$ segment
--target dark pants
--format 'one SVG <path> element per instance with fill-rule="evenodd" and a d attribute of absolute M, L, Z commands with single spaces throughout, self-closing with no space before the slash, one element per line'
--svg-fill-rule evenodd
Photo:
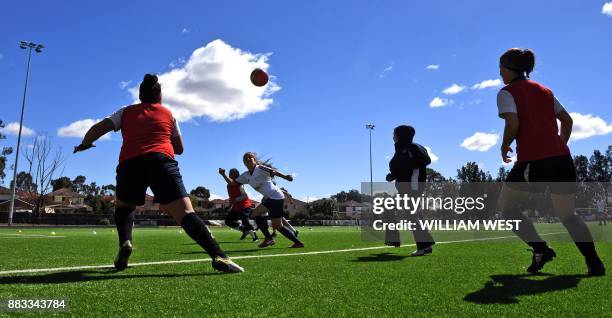
<path fill-rule="evenodd" d="M 235 228 L 239 229 L 246 232 L 254 229 L 250 223 L 249 220 L 251 209 L 245 209 L 241 211 L 230 211 L 227 215 L 225 219 L 225 223 L 228 227 Z M 242 224 L 238 223 L 238 220 L 240 220 Z"/>

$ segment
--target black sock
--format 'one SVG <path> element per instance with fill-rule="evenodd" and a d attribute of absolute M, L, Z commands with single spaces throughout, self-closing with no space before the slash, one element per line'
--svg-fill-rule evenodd
<path fill-rule="evenodd" d="M 598 258 L 590 231 L 587 226 L 581 218 L 576 215 L 573 215 L 561 221 L 566 228 L 575 244 L 586 259 L 590 260 Z"/>
<path fill-rule="evenodd" d="M 213 260 L 217 255 L 223 258 L 227 258 L 225 254 L 220 247 L 203 221 L 194 213 L 187 213 L 183 218 L 181 224 L 182 227 L 188 235 L 206 251 Z"/>
<path fill-rule="evenodd" d="M 124 242 L 128 240 L 132 241 L 132 232 L 134 221 L 134 208 L 116 207 L 114 215 L 115 221 L 116 226 L 119 239 L 119 246 L 122 246 Z"/>
<path fill-rule="evenodd" d="M 535 228 L 531 220 L 522 213 L 521 213 L 520 209 L 513 209 L 502 212 L 504 217 L 509 220 L 520 220 L 518 228 L 514 228 L 513 231 L 516 235 L 533 248 L 535 252 L 541 252 L 547 247 L 547 243 L 540 237 Z"/>
<path fill-rule="evenodd" d="M 285 226 L 282 226 L 278 231 L 284 236 L 292 241 L 292 242 L 297 243 L 301 243 L 301 241 L 296 237 L 294 232 L 289 229 Z"/>
<path fill-rule="evenodd" d="M 271 239 L 272 237 L 270 233 L 268 228 L 269 228 L 267 220 L 267 217 L 263 216 L 256 216 L 255 219 L 256 224 L 258 225 L 259 229 L 264 235 L 265 238 L 267 239 Z"/>

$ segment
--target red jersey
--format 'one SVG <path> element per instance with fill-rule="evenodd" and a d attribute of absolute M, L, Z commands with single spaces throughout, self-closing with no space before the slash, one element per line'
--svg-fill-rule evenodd
<path fill-rule="evenodd" d="M 119 161 L 122 162 L 128 159 L 150 153 L 162 153 L 174 159 L 174 149 L 171 142 L 171 137 L 180 135 L 180 131 L 177 123 L 169 109 L 158 103 L 154 104 L 142 103 L 125 107 L 108 117 L 115 124 L 115 130 L 121 129 L 123 140 Z"/>
<path fill-rule="evenodd" d="M 230 203 L 232 204 L 232 211 L 241 211 L 245 209 L 250 208 L 252 204 L 242 185 L 228 185 L 227 188 Z"/>
<path fill-rule="evenodd" d="M 507 85 L 503 89 L 511 94 L 516 105 L 516 110 L 519 122 L 519 128 L 516 140 L 516 145 L 517 161 L 522 162 L 542 159 L 570 154 L 569 149 L 560 136 L 556 118 L 554 97 L 551 90 L 531 80 L 517 80 Z"/>

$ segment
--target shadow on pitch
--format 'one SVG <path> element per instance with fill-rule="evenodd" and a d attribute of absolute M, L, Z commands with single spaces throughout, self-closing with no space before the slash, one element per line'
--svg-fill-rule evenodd
<path fill-rule="evenodd" d="M 486 282 L 483 288 L 467 295 L 462 300 L 482 304 L 514 304 L 519 302 L 517 296 L 525 296 L 541 294 L 549 292 L 571 289 L 576 287 L 581 279 L 587 277 L 586 275 L 560 275 L 556 276 L 551 274 L 522 274 L 518 275 L 492 275 L 490 280 Z M 543 276 L 547 277 L 543 279 L 529 279 Z"/>
<path fill-rule="evenodd" d="M 264 250 L 279 250 L 284 248 L 278 247 L 268 247 L 266 248 L 255 248 L 251 249 L 233 250 L 225 250 L 225 253 L 228 254 L 244 253 L 261 251 Z M 182 252 L 181 254 L 191 255 L 192 254 L 206 254 L 206 252 L 202 250 L 203 251 L 196 251 Z"/>
<path fill-rule="evenodd" d="M 390 253 L 377 253 L 379 254 L 375 254 L 364 256 L 359 257 L 351 261 L 354 262 L 371 262 L 392 261 L 400 261 L 404 259 L 409 257 L 409 256 Z"/>
<path fill-rule="evenodd" d="M 21 284 L 56 284 L 71 283 L 93 281 L 99 281 L 121 279 L 157 278 L 173 278 L 218 275 L 223 275 L 227 273 L 215 272 L 210 272 L 194 274 L 123 274 L 118 274 L 117 270 L 111 269 L 113 270 L 81 270 L 65 272 L 60 272 L 48 273 L 40 275 L 30 275 L 18 276 L 0 277 L 0 285 Z"/>

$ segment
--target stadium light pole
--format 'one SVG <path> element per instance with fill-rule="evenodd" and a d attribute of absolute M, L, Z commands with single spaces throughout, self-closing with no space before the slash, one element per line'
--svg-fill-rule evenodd
<path fill-rule="evenodd" d="M 370 124 L 366 124 L 366 129 L 370 130 L 369 131 L 369 152 L 370 172 L 370 187 L 371 199 L 373 199 L 373 181 L 372 162 L 372 131 L 374 130 L 375 126 L 376 125 Z"/>
<path fill-rule="evenodd" d="M 18 165 L 18 161 L 20 149 L 20 144 L 23 125 L 23 120 L 26 102 L 26 98 L 29 75 L 29 73 L 32 49 L 37 53 L 41 53 L 45 45 L 37 44 L 32 42 L 20 41 L 19 46 L 22 49 L 28 49 L 28 56 L 24 89 L 22 100 L 22 105 L 20 119 L 20 124 L 19 128 L 15 160 L 13 168 L 13 179 L 11 199 L 10 208 L 8 218 L 8 226 L 11 226 L 15 207 L 16 185 L 17 182 L 16 177 Z"/>

